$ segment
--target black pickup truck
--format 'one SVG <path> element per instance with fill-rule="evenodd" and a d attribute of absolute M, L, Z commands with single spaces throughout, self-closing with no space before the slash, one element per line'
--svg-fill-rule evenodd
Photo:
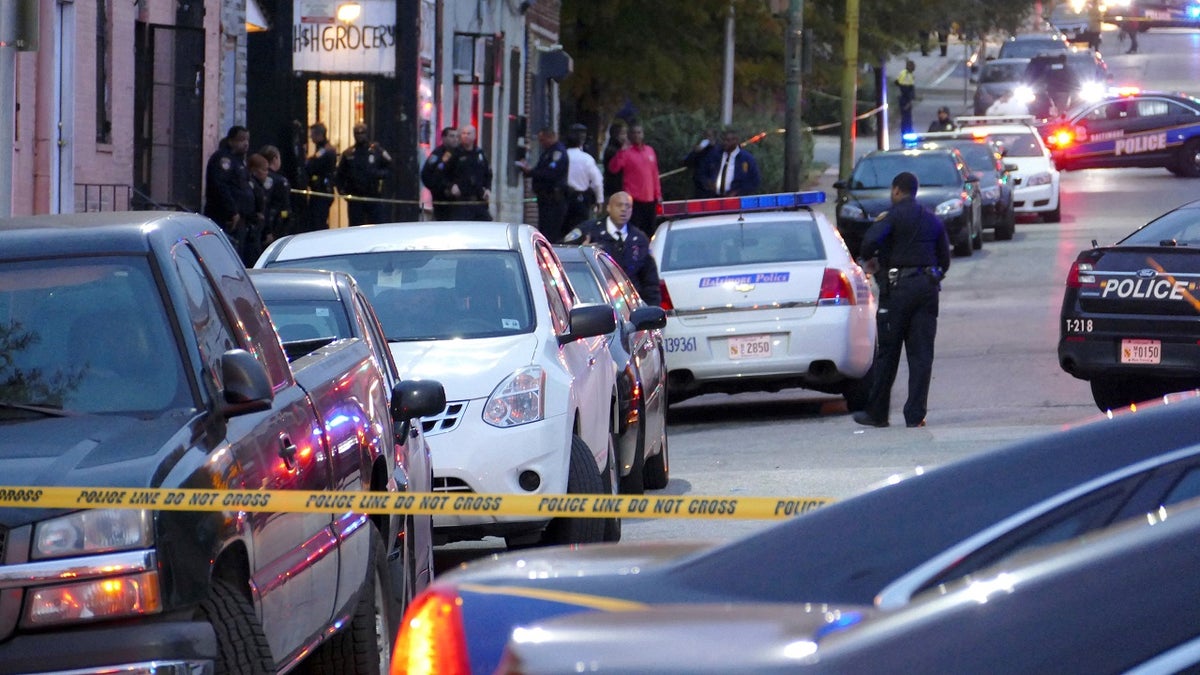
<path fill-rule="evenodd" d="M 191 214 L 109 213 L 0 219 L 0 485 L 166 488 L 387 491 L 394 488 L 395 428 L 444 407 L 442 388 L 401 381 L 390 393 L 364 340 L 336 340 L 289 363 L 265 306 L 225 235 L 210 221 Z M 399 539 L 388 517 L 350 513 L 261 513 L 242 511 L 226 498 L 223 511 L 0 509 L 0 673 L 275 673 L 310 664 L 325 672 L 386 672 L 398 602 L 390 587 L 389 547 Z"/>

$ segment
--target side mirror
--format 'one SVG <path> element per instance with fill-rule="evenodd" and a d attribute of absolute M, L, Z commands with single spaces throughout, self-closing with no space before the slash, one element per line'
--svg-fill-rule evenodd
<path fill-rule="evenodd" d="M 558 337 L 559 344 L 563 345 L 580 339 L 612 333 L 616 328 L 616 322 L 615 313 L 611 306 L 605 304 L 578 305 L 571 310 L 569 318 L 569 332 Z"/>
<path fill-rule="evenodd" d="M 263 366 L 247 351 L 240 349 L 226 351 L 219 359 L 224 387 L 222 391 L 223 404 L 220 411 L 227 418 L 270 409 L 273 401 L 273 389 Z"/>
<path fill-rule="evenodd" d="M 429 380 L 402 380 L 393 386 L 391 397 L 390 412 L 393 421 L 398 424 L 403 424 L 414 418 L 436 415 L 445 409 L 446 399 L 443 385 L 439 381 Z"/>
<path fill-rule="evenodd" d="M 846 182 L 842 180 L 839 180 L 832 184 L 835 189 L 842 190 L 846 189 Z"/>
<path fill-rule="evenodd" d="M 631 314 L 630 321 L 633 325 L 635 329 L 639 331 L 661 329 L 666 326 L 666 313 L 661 307 L 653 306 L 647 306 L 635 309 Z"/>
<path fill-rule="evenodd" d="M 1019 169 L 1018 165 L 1013 163 L 1004 163 L 1004 170 L 1007 172 L 1011 172 L 1018 171 Z"/>

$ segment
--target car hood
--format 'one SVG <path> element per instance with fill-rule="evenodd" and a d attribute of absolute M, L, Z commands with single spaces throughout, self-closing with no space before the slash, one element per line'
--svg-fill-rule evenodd
<path fill-rule="evenodd" d="M 526 333 L 518 335 L 472 339 L 390 342 L 389 346 L 402 379 L 435 379 L 442 383 L 448 400 L 463 400 L 486 397 L 490 395 L 501 379 L 518 369 L 531 364 L 539 345 L 539 339 L 535 334 Z"/>
<path fill-rule="evenodd" d="M 0 427 L 0 481 L 10 486 L 160 487 L 164 478 L 189 446 L 186 422 L 175 413 L 151 420 L 111 415 L 90 415 L 22 421 L 5 420 Z M 8 508 L 0 510 L 0 526 L 11 528 L 46 518 L 47 509 Z"/>
<path fill-rule="evenodd" d="M 849 191 L 846 195 L 846 203 L 857 205 L 863 210 L 868 219 L 872 219 L 881 213 L 891 208 L 890 188 Z M 945 201 L 959 196 L 962 191 L 959 187 L 943 186 L 923 186 L 919 190 L 916 198 L 917 202 L 932 210 Z"/>

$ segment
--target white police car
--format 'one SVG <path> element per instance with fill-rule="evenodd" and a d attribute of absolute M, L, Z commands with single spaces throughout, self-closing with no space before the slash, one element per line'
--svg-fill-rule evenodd
<path fill-rule="evenodd" d="M 675 402 L 709 392 L 775 391 L 798 386 L 844 396 L 850 409 L 859 409 L 864 402 L 867 388 L 863 379 L 872 363 L 876 336 L 876 299 L 867 278 L 828 219 L 809 206 L 826 200 L 823 191 L 670 202 L 662 204 L 661 223 L 650 245 L 659 268 L 667 324 L 664 332 L 667 357 L 669 400 Z"/>
<path fill-rule="evenodd" d="M 1003 149 L 1005 162 L 1015 164 L 1017 169 L 1010 174 L 1013 179 L 1013 207 L 1015 213 L 1038 215 L 1046 222 L 1059 222 L 1061 218 L 1060 187 L 1060 174 L 1038 130 L 1033 125 L 1034 117 L 1027 116 L 960 116 L 956 121 L 960 128 L 968 128 L 973 133 L 986 134 Z"/>

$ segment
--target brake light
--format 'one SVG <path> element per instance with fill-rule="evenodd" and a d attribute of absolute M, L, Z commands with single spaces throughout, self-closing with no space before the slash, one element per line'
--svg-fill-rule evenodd
<path fill-rule="evenodd" d="M 831 268 L 826 268 L 823 277 L 817 306 L 831 306 L 854 305 L 856 301 L 853 290 L 849 280 L 843 271 Z"/>
<path fill-rule="evenodd" d="M 461 613 L 461 600 L 455 592 L 447 588 L 429 588 L 412 601 L 404 616 L 396 640 L 391 662 L 390 675 L 469 675 L 470 671 Z"/>
<path fill-rule="evenodd" d="M 1081 288 L 1086 285 L 1093 285 L 1097 282 L 1093 273 L 1094 267 L 1090 262 L 1075 261 L 1071 264 L 1066 282 L 1066 287 L 1076 289 Z"/>
<path fill-rule="evenodd" d="M 1065 148 L 1072 144 L 1074 140 L 1074 134 L 1068 129 L 1059 129 L 1052 132 L 1047 139 L 1048 145 L 1060 148 Z"/>
<path fill-rule="evenodd" d="M 667 311 L 671 311 L 674 309 L 672 301 L 665 281 L 660 280 L 659 284 L 660 286 L 660 293 L 661 297 L 660 304 L 661 308 Z"/>

